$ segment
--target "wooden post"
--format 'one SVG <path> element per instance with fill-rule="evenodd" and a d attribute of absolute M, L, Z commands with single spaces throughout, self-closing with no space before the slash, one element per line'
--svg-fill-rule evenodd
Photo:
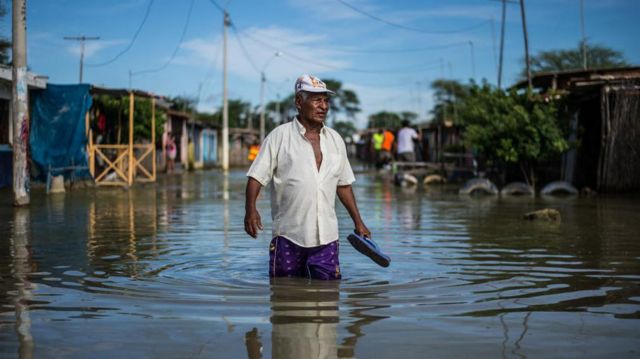
<path fill-rule="evenodd" d="M 95 159 L 95 155 L 93 147 L 93 141 L 92 137 L 93 137 L 92 131 L 90 128 L 90 115 L 88 110 L 85 114 L 85 131 L 87 139 L 87 151 L 89 164 L 88 164 L 90 175 L 95 178 L 95 164 L 94 166 Z"/>
<path fill-rule="evenodd" d="M 155 113 L 156 109 L 156 100 L 154 96 L 151 101 L 152 105 L 151 132 L 152 156 L 152 180 L 155 181 L 156 179 L 156 144 L 155 146 L 156 139 L 156 135 L 155 131 L 156 121 Z"/>
<path fill-rule="evenodd" d="M 130 92 L 129 97 L 129 139 L 128 152 L 129 156 L 128 171 L 128 184 L 132 185 L 133 182 L 134 168 L 133 169 L 134 163 L 133 142 L 134 136 L 134 108 L 135 108 L 134 104 L 135 98 L 133 92 Z"/>

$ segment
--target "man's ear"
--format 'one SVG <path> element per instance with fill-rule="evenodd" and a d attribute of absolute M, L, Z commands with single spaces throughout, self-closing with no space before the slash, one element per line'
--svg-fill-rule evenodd
<path fill-rule="evenodd" d="M 298 94 L 296 94 L 295 97 L 295 105 L 297 110 L 299 111 L 301 108 L 301 96 Z"/>

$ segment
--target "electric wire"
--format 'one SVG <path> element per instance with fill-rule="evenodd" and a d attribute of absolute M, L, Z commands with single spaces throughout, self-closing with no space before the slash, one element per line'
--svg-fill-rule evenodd
<path fill-rule="evenodd" d="M 224 14 L 226 13 L 225 9 L 214 0 L 209 0 L 218 10 Z"/>
<path fill-rule="evenodd" d="M 187 16 L 180 38 L 176 47 L 167 62 L 158 68 L 131 72 L 131 76 L 149 73 L 159 72 L 163 70 L 171 64 L 179 50 L 184 40 L 187 31 L 195 1 L 196 0 L 191 0 Z"/>
<path fill-rule="evenodd" d="M 93 64 L 89 63 L 85 64 L 85 66 L 92 67 L 99 67 L 107 65 L 113 63 L 132 48 L 147 20 L 149 16 L 151 8 L 155 0 L 150 0 L 148 4 L 142 21 L 135 32 L 128 46 L 121 51 L 109 60 L 102 62 Z"/>
<path fill-rule="evenodd" d="M 254 62 L 249 54 L 240 37 L 238 34 L 237 28 L 233 25 L 231 27 L 233 31 L 235 37 L 245 57 L 250 64 L 257 73 L 260 74 L 262 73 L 258 67 Z"/>
<path fill-rule="evenodd" d="M 425 70 L 431 69 L 431 67 L 424 67 L 425 63 L 406 67 L 399 69 L 374 69 L 376 70 L 368 69 L 344 68 L 333 65 L 331 65 L 313 60 L 296 55 L 280 50 L 269 44 L 249 34 L 245 31 L 243 35 L 264 46 L 276 51 L 280 51 L 285 56 L 282 58 L 289 58 L 297 60 L 304 63 L 316 65 L 329 69 L 349 72 L 353 72 L 371 74 L 386 74 L 408 72 L 414 71 L 419 72 Z M 256 68 L 257 73 L 261 72 Z"/>
<path fill-rule="evenodd" d="M 324 49 L 335 52 L 350 53 L 383 53 L 387 54 L 392 53 L 408 53 L 428 51 L 438 50 L 461 46 L 467 46 L 469 41 L 460 41 L 452 43 L 426 47 L 410 48 L 388 49 L 381 48 L 371 49 L 345 48 L 341 48 L 325 47 Z M 262 33 L 261 36 L 283 43 L 295 46 L 299 46 L 300 42 L 289 41 L 285 40 L 281 37 L 271 36 Z"/>
<path fill-rule="evenodd" d="M 454 30 L 444 30 L 440 31 L 432 30 L 427 30 L 411 27 L 393 22 L 387 20 L 379 17 L 370 13 L 364 11 L 358 8 L 343 0 L 336 0 L 345 6 L 360 14 L 387 25 L 401 29 L 420 33 L 438 35 L 451 34 L 465 32 L 478 28 L 491 21 L 490 20 L 486 20 L 471 26 L 465 28 Z"/>

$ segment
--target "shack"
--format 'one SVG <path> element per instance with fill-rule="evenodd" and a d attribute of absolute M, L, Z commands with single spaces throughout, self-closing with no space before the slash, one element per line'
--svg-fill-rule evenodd
<path fill-rule="evenodd" d="M 199 169 L 212 167 L 218 164 L 217 153 L 218 153 L 217 149 L 218 129 L 204 122 L 191 119 L 188 124 L 189 136 L 194 145 L 194 168 Z"/>
<path fill-rule="evenodd" d="M 172 136 L 177 148 L 176 161 L 177 167 L 185 169 L 188 164 L 188 150 L 189 132 L 188 123 L 193 121 L 192 115 L 186 112 L 176 110 L 172 109 L 168 109 L 166 113 L 167 115 L 167 120 L 165 123 L 163 137 L 163 154 L 162 156 L 165 166 L 167 157 L 166 153 L 166 144 L 168 136 Z"/>
<path fill-rule="evenodd" d="M 248 159 L 249 147 L 253 144 L 259 144 L 259 131 L 254 129 L 246 128 L 229 128 L 229 165 L 233 167 L 238 167 L 249 166 L 252 162 Z"/>
<path fill-rule="evenodd" d="M 561 179 L 572 183 L 579 188 L 589 187 L 600 192 L 623 192 L 640 190 L 640 67 L 626 67 L 628 68 L 596 69 L 540 73 L 532 77 L 533 88 L 542 93 L 554 92 L 567 100 L 567 123 L 570 129 L 569 141 L 578 145 L 563 155 L 560 167 Z M 521 81 L 514 86 L 522 90 L 527 87 L 527 81 Z"/>
<path fill-rule="evenodd" d="M 139 90 L 125 89 L 114 89 L 92 86 L 90 92 L 94 100 L 92 106 L 85 116 L 85 125 L 89 171 L 97 185 L 129 186 L 136 182 L 154 182 L 156 178 L 156 117 L 157 101 L 160 97 L 150 93 Z"/>

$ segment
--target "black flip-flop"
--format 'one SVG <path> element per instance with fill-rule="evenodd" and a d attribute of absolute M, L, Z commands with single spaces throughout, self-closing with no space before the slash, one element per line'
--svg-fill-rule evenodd
<path fill-rule="evenodd" d="M 372 240 L 366 237 L 361 236 L 354 232 L 347 237 L 350 243 L 356 250 L 365 255 L 371 259 L 377 264 L 383 267 L 388 267 L 390 264 L 390 257 L 384 254 L 378 247 L 376 243 Z"/>

